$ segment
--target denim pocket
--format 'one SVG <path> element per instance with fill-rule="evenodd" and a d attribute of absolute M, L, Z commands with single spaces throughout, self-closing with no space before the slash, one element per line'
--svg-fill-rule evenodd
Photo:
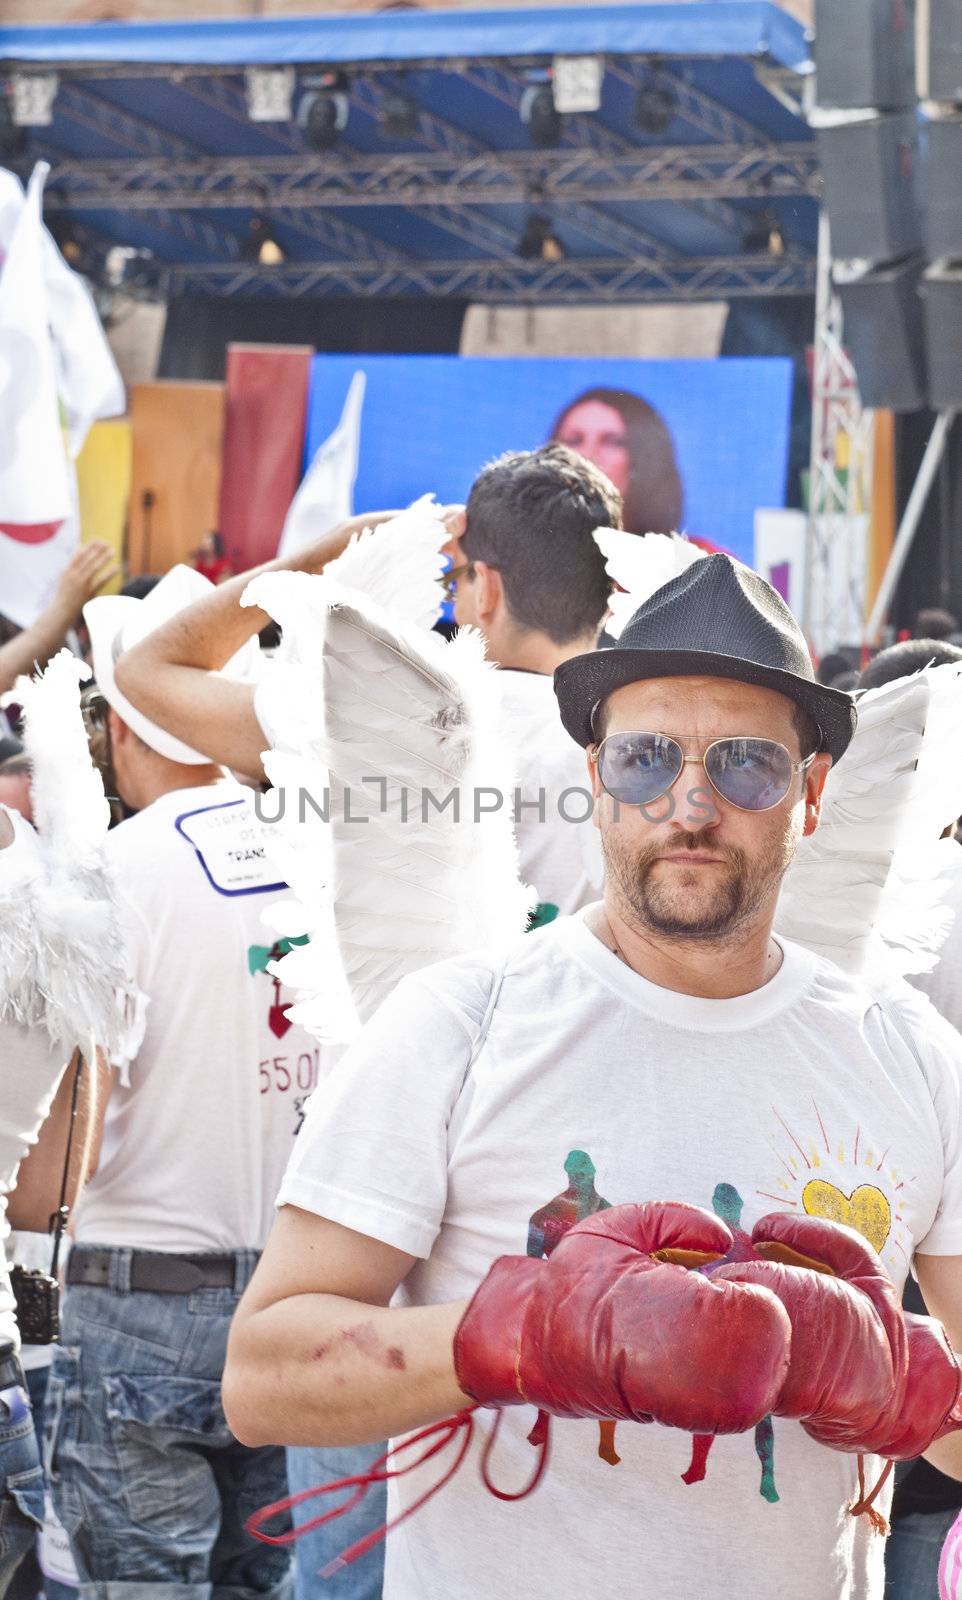
<path fill-rule="evenodd" d="M 234 1442 L 222 1410 L 218 1383 L 210 1380 L 175 1377 L 116 1375 L 104 1379 L 107 1426 L 126 1504 L 133 1519 L 182 1537 L 196 1531 L 214 1515 L 217 1497 L 207 1452 L 230 1448 Z"/>
<path fill-rule="evenodd" d="M 22 1518 L 33 1523 L 37 1529 L 42 1528 L 44 1520 L 44 1477 L 42 1469 L 39 1465 L 21 1473 L 9 1476 L 6 1481 L 6 1493 L 12 1500 Z M 0 1524 L 4 1515 L 0 1510 Z"/>

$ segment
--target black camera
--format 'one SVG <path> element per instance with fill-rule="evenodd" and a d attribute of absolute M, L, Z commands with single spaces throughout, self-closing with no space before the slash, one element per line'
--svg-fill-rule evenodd
<path fill-rule="evenodd" d="M 17 1321 L 22 1341 L 29 1344 L 44 1345 L 58 1342 L 60 1334 L 60 1289 L 56 1278 L 38 1269 L 27 1269 L 17 1265 L 12 1268 L 10 1275 L 11 1286 L 15 1297 Z"/>

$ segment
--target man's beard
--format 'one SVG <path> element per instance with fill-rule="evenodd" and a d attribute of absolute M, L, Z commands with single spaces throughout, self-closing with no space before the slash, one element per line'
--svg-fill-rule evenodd
<path fill-rule="evenodd" d="M 677 834 L 671 843 L 662 842 L 631 853 L 621 848 L 618 826 L 603 829 L 602 844 L 609 874 L 628 920 L 655 934 L 679 940 L 712 942 L 729 936 L 756 913 L 769 898 L 774 896 L 797 845 L 796 831 L 777 839 L 764 854 L 750 860 L 742 850 L 734 847 L 719 848 L 710 830 Z M 655 865 L 669 849 L 676 856 L 687 850 L 709 853 L 726 864 L 724 868 L 694 866 L 692 871 L 711 873 L 714 890 L 709 906 L 700 906 L 684 887 L 655 880 Z"/>

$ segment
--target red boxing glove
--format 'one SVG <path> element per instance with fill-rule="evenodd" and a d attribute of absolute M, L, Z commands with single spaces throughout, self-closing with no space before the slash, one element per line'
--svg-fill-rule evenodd
<path fill-rule="evenodd" d="M 704 1434 L 741 1432 L 754 1426 L 771 1410 L 783 1388 L 789 1368 L 790 1324 L 783 1307 L 768 1289 L 686 1270 L 724 1255 L 733 1241 L 728 1229 L 713 1215 L 689 1204 L 652 1204 L 619 1206 L 591 1216 L 569 1229 L 548 1260 L 505 1256 L 496 1261 L 474 1295 L 454 1338 L 455 1369 L 462 1389 L 482 1405 L 503 1406 L 529 1403 L 554 1416 L 652 1421 Z"/>
<path fill-rule="evenodd" d="M 910 1460 L 922 1455 L 935 1440 L 962 1428 L 962 1409 L 959 1404 L 962 1387 L 962 1368 L 949 1343 L 942 1324 L 933 1318 L 904 1313 L 908 1345 L 908 1376 L 901 1413 L 892 1418 L 891 1430 L 883 1441 L 873 1447 L 876 1453 L 889 1460 Z"/>
<path fill-rule="evenodd" d="M 714 1279 L 769 1287 L 781 1300 L 793 1322 L 790 1372 L 774 1410 L 777 1415 L 799 1419 L 812 1438 L 839 1450 L 863 1453 L 885 1453 L 883 1446 L 896 1440 L 903 1418 L 910 1373 L 908 1332 L 896 1291 L 873 1248 L 854 1230 L 822 1219 L 773 1214 L 758 1221 L 751 1240 L 761 1259 L 718 1268 Z M 918 1336 L 917 1399 L 939 1412 L 933 1427 L 940 1427 L 954 1400 L 941 1404 L 946 1388 L 946 1355 L 926 1328 Z"/>

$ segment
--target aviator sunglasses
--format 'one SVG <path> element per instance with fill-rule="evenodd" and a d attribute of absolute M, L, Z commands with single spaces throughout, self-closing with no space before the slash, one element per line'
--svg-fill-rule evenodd
<path fill-rule="evenodd" d="M 701 755 L 687 756 L 681 741 L 661 733 L 627 731 L 610 734 L 591 753 L 604 789 L 618 802 L 646 807 L 667 794 L 687 764 L 702 765 L 709 782 L 720 797 L 742 811 L 763 812 L 779 804 L 787 796 L 795 774 L 810 767 L 815 754 L 794 762 L 788 749 L 774 740 L 747 736 L 731 736 L 712 741 Z"/>

